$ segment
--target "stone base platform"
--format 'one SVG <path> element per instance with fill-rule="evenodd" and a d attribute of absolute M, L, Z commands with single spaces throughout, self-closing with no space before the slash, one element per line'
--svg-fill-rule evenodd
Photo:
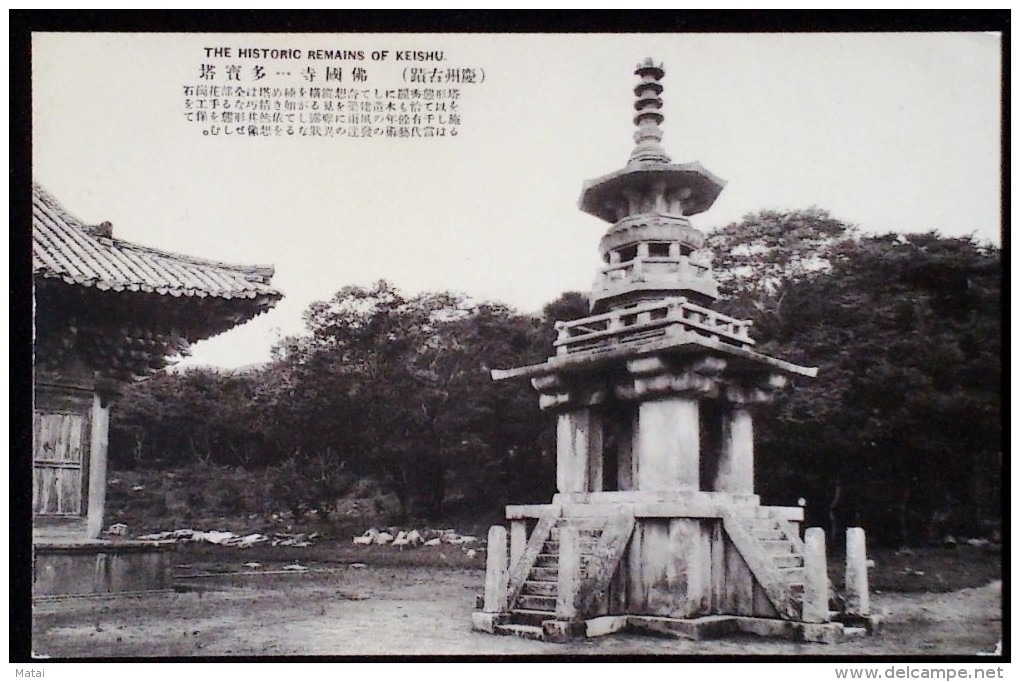
<path fill-rule="evenodd" d="M 721 638 L 736 634 L 749 634 L 811 643 L 834 644 L 867 635 L 873 628 L 848 626 L 837 622 L 811 623 L 739 616 L 715 615 L 692 619 L 678 619 L 648 616 L 604 616 L 577 623 L 554 620 L 544 622 L 541 627 L 509 624 L 509 614 L 476 612 L 472 614 L 472 629 L 494 634 L 509 635 L 544 641 L 564 641 L 575 638 L 604 636 L 616 632 L 625 632 L 697 640 Z"/>
<path fill-rule="evenodd" d="M 76 541 L 36 542 L 33 546 L 33 599 L 39 600 L 136 594 L 168 591 L 172 589 L 172 578 L 170 570 L 170 554 L 174 549 L 174 543 L 164 542 L 77 540 Z"/>

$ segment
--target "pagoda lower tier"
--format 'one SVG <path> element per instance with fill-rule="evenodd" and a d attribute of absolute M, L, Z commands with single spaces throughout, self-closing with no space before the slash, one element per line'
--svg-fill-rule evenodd
<path fill-rule="evenodd" d="M 489 531 L 486 586 L 472 619 L 475 630 L 549 641 L 598 636 L 623 631 L 696 639 L 743 633 L 830 644 L 871 631 L 876 623 L 868 614 L 863 538 L 859 528 L 848 530 L 848 575 L 865 576 L 847 584 L 847 609 L 830 611 L 833 590 L 827 578 L 824 535 L 820 529 L 810 529 L 802 541 L 800 531 L 803 509 L 761 506 L 752 495 L 738 499 L 729 494 L 702 492 L 679 493 L 631 491 L 557 494 L 550 505 L 508 505 L 509 536 L 504 526 L 494 526 Z"/>
<path fill-rule="evenodd" d="M 490 529 L 486 593 L 473 622 L 478 630 L 549 640 L 596 635 L 622 629 L 697 638 L 739 632 L 783 636 L 806 641 L 836 641 L 872 624 L 864 608 L 839 614 L 844 623 L 832 621 L 823 534 L 815 528 L 802 540 L 803 508 L 763 506 L 755 492 L 753 419 L 756 406 L 771 400 L 792 376 L 814 376 L 816 371 L 757 353 L 747 332 L 749 324 L 678 297 L 624 308 L 557 325 L 556 355 L 541 364 L 493 372 L 493 379 L 530 378 L 544 409 L 557 414 L 557 492 L 548 505 L 508 505 L 507 525 Z"/>

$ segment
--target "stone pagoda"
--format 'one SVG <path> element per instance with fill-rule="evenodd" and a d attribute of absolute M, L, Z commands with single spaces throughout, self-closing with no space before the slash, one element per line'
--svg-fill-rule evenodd
<path fill-rule="evenodd" d="M 598 246 L 602 261 L 590 297 L 591 316 L 557 324 L 555 355 L 539 365 L 491 372 L 495 380 L 527 377 L 540 395 L 540 407 L 557 415 L 557 492 L 549 505 L 508 505 L 509 539 L 503 525 L 490 529 L 486 592 L 472 625 L 478 630 L 543 639 L 604 634 L 623 629 L 651 631 L 695 638 L 741 631 L 826 642 L 858 630 L 831 620 L 822 530 L 809 528 L 806 541 L 800 536 L 803 508 L 762 506 L 754 488 L 753 408 L 771 399 L 791 376 L 814 377 L 818 371 L 755 352 L 749 323 L 713 310 L 718 293 L 703 235 L 689 219 L 709 209 L 726 183 L 695 162 L 674 164 L 661 146 L 663 68 L 648 58 L 636 68 L 634 149 L 624 168 L 584 184 L 579 208 L 609 224 Z M 863 534 L 853 530 L 851 609 L 861 619 L 868 613 Z"/>

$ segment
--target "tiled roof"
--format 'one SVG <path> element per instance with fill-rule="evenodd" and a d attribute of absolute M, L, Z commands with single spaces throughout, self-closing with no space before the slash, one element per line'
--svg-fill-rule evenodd
<path fill-rule="evenodd" d="M 50 195 L 38 185 L 33 186 L 33 274 L 47 278 L 58 278 L 68 283 L 105 290 L 146 292 L 177 297 L 214 297 L 224 299 L 259 299 L 270 307 L 283 295 L 270 286 L 273 267 L 233 265 L 166 252 L 113 238 L 108 222 L 98 226 L 88 226 L 72 216 Z"/>

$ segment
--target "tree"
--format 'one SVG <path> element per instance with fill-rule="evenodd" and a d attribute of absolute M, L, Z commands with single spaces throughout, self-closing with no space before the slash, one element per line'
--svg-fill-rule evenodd
<path fill-rule="evenodd" d="M 820 369 L 817 379 L 798 381 L 757 423 L 762 494 L 788 500 L 807 496 L 812 520 L 836 530 L 848 524 L 865 524 L 880 541 L 906 543 L 932 539 L 949 528 L 974 530 L 975 515 L 964 510 L 993 509 L 999 493 L 994 468 L 1001 459 L 1001 358 L 1000 263 L 998 251 L 966 239 L 952 239 L 933 234 L 891 235 L 822 241 L 818 258 L 825 267 L 804 267 L 809 255 L 739 264 L 752 270 L 730 280 L 732 298 L 755 302 L 755 321 L 767 331 L 759 350 Z M 759 265 L 766 280 L 775 276 L 779 281 L 763 288 L 749 283 Z M 824 224 L 818 235 L 846 235 L 851 231 Z M 757 222 L 749 220 L 752 236 L 728 235 L 746 244 L 757 232 Z M 769 227 L 768 234 L 782 234 L 782 224 Z"/>
<path fill-rule="evenodd" d="M 439 514 L 450 483 L 479 492 L 506 488 L 505 459 L 519 450 L 528 428 L 521 422 L 519 400 L 493 384 L 487 372 L 493 366 L 526 362 L 535 342 L 534 321 L 497 304 L 479 304 L 451 293 L 428 293 L 408 298 L 384 281 L 370 288 L 346 287 L 329 300 L 312 304 L 304 317 L 310 334 L 288 340 L 277 349 L 273 387 L 264 401 L 277 421 L 286 414 L 284 433 L 296 433 L 295 426 L 301 426 L 299 441 L 317 453 L 331 447 L 340 462 L 379 478 L 397 495 L 403 514 L 432 518 Z"/>
<path fill-rule="evenodd" d="M 117 466 L 160 466 L 164 464 L 205 461 L 234 464 L 262 464 L 265 453 L 262 433 L 249 427 L 256 374 L 244 372 L 226 372 L 205 368 L 196 368 L 180 373 L 162 374 L 129 386 L 111 414 L 110 444 L 111 462 Z"/>
<path fill-rule="evenodd" d="M 790 288 L 795 282 L 812 273 L 825 272 L 830 268 L 829 253 L 832 248 L 856 235 L 857 227 L 841 222 L 822 209 L 812 207 L 804 210 L 786 211 L 767 210 L 745 216 L 742 221 L 719 228 L 708 236 L 707 245 L 713 252 L 715 273 L 727 312 L 735 316 L 754 320 L 761 338 L 771 338 L 771 324 L 782 319 Z"/>

